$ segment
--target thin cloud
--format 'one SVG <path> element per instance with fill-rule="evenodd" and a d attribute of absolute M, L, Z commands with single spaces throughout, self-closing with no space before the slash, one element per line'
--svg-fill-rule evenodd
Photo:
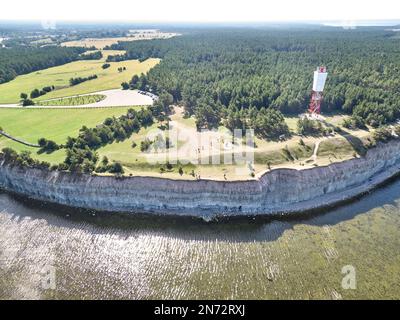
<path fill-rule="evenodd" d="M 26 0 L 14 0 L 12 1 L 4 1 L 0 6 L 0 19 L 59 20 L 81 20 L 91 21 L 95 20 L 151 22 L 161 21 L 192 22 L 223 22 L 236 21 L 240 22 L 263 21 L 294 21 L 315 20 L 322 21 L 339 20 L 344 21 L 396 19 L 400 19 L 400 0 L 334 0 L 248 0 L 244 1 L 226 0 L 203 0 L 199 1 L 187 0 L 154 0 L 147 2 L 132 0 L 115 0 L 111 2 L 88 0 L 71 0 L 67 1 L 41 0 L 32 1 Z"/>

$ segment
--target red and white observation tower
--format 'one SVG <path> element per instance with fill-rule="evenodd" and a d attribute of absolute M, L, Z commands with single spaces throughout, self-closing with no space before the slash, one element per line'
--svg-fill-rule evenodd
<path fill-rule="evenodd" d="M 318 67 L 316 71 L 314 72 L 314 76 L 313 87 L 311 95 L 311 99 L 309 107 L 309 112 L 313 115 L 319 115 L 321 112 L 321 105 L 323 98 L 323 92 L 328 73 L 327 72 L 326 67 L 321 66 L 323 67 Z"/>

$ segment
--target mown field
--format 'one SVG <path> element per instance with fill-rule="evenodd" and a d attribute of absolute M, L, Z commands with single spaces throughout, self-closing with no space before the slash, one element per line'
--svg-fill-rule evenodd
<path fill-rule="evenodd" d="M 89 109 L 0 109 L 0 127 L 9 134 L 28 142 L 36 143 L 38 139 L 44 137 L 60 144 L 65 143 L 68 136 L 77 137 L 80 128 L 84 125 L 92 128 L 101 123 L 108 117 L 119 116 L 126 113 L 128 107 Z M 292 139 L 283 142 L 275 141 L 268 141 L 257 138 L 256 142 L 254 168 L 256 173 L 264 172 L 271 164 L 271 168 L 287 167 L 300 169 L 312 165 L 307 159 L 311 158 L 316 142 L 320 142 L 317 161 L 318 165 L 326 165 L 332 162 L 341 161 L 353 157 L 355 150 L 348 138 L 341 135 L 329 138 L 317 137 L 302 137 L 306 145 L 300 145 L 300 136 L 294 135 Z M 245 171 L 239 174 L 235 165 L 196 165 L 190 164 L 183 166 L 183 175 L 179 174 L 178 170 L 181 165 L 174 165 L 172 169 L 160 173 L 160 165 L 148 163 L 146 154 L 140 150 L 141 142 L 145 140 L 150 131 L 158 128 L 159 123 L 155 123 L 151 127 L 143 128 L 138 132 L 121 142 L 114 142 L 96 150 L 101 160 L 104 155 L 111 161 L 118 161 L 124 166 L 125 174 L 158 176 L 172 178 L 195 179 L 191 175 L 192 170 L 203 178 L 232 180 L 239 179 L 249 179 L 249 174 Z M 65 158 L 65 151 L 61 150 L 48 154 L 37 154 L 37 149 L 28 147 L 0 136 L 0 150 L 4 147 L 11 147 L 17 151 L 30 150 L 33 157 L 55 164 L 63 162 Z M 181 114 L 174 114 L 171 118 L 181 130 L 193 130 L 194 135 L 196 131 L 194 118 L 183 118 Z M 326 123 L 337 124 L 342 121 L 343 116 L 336 115 L 326 118 Z M 295 134 L 297 117 L 290 117 L 285 120 Z M 360 140 L 367 136 L 368 132 L 360 130 L 350 134 L 359 136 Z M 183 145 L 184 141 L 178 141 L 178 149 Z M 134 141 L 136 146 L 132 147 Z M 285 150 L 289 151 L 289 156 Z"/>
<path fill-rule="evenodd" d="M 120 88 L 122 82 L 130 80 L 134 74 L 146 73 L 160 61 L 159 59 L 148 59 L 142 63 L 137 60 L 132 60 L 120 62 L 111 62 L 109 68 L 103 70 L 102 66 L 105 62 L 106 57 L 110 54 L 115 54 L 119 51 L 103 51 L 103 58 L 99 60 L 83 60 L 65 64 L 61 66 L 50 68 L 20 76 L 9 82 L 0 85 L 0 104 L 15 103 L 19 102 L 21 92 L 25 92 L 29 95 L 32 90 L 54 85 L 57 89 L 40 97 L 36 100 L 43 100 L 66 97 L 74 95 L 90 93 L 104 90 Z M 97 79 L 87 81 L 71 87 L 69 85 L 70 78 L 87 77 L 93 75 L 98 75 Z M 126 71 L 120 72 L 117 70 L 122 67 L 126 67 Z"/>
<path fill-rule="evenodd" d="M 94 47 L 98 49 L 102 49 L 107 46 L 118 43 L 118 41 L 133 41 L 138 39 L 127 37 L 118 37 L 116 38 L 90 38 L 79 40 L 70 41 L 62 43 L 61 46 L 70 47 L 84 47 L 89 48 Z"/>
<path fill-rule="evenodd" d="M 124 115 L 129 107 L 112 107 L 114 108 L 84 109 L 4 109 L 0 109 L 0 126 L 3 130 L 12 135 L 28 142 L 37 143 L 38 139 L 44 137 L 47 139 L 53 140 L 58 143 L 65 143 L 68 136 L 74 137 L 78 135 L 79 129 L 84 125 L 88 127 L 94 127 L 104 121 L 108 117 Z M 7 147 L 11 147 L 17 151 L 30 150 L 34 157 L 54 163 L 58 163 L 64 161 L 64 151 L 58 151 L 48 155 L 46 154 L 36 155 L 37 149 L 28 147 L 0 136 L 0 149 Z"/>
<path fill-rule="evenodd" d="M 171 33 L 154 30 L 152 32 L 148 32 L 141 30 L 132 30 L 135 31 L 128 36 L 124 37 L 97 38 L 84 38 L 84 39 L 65 42 L 62 43 L 61 46 L 70 47 L 85 47 L 89 48 L 94 47 L 98 49 L 103 49 L 107 46 L 112 46 L 110 45 L 116 44 L 120 41 L 128 41 L 126 42 L 132 41 L 143 40 L 162 39 L 166 39 L 179 35 L 176 33 Z"/>
<path fill-rule="evenodd" d="M 286 167 L 298 169 L 314 166 L 314 161 L 310 160 L 317 142 L 320 146 L 315 159 L 315 165 L 327 165 L 333 162 L 340 161 L 352 158 L 357 150 L 349 141 L 349 137 L 338 134 L 332 137 L 312 136 L 303 137 L 304 145 L 300 145 L 300 138 L 296 133 L 296 125 L 299 118 L 292 116 L 284 119 L 292 131 L 293 137 L 286 141 L 269 141 L 259 138 L 255 138 L 254 161 L 254 168 L 256 173 L 264 172 L 270 164 L 272 168 Z M 161 176 L 171 178 L 191 179 L 192 170 L 198 175 L 204 178 L 223 180 L 249 179 L 248 171 L 238 172 L 238 166 L 226 164 L 214 165 L 174 165 L 172 169 L 160 173 L 160 165 L 148 163 L 145 153 L 141 152 L 140 145 L 150 131 L 157 128 L 160 124 L 155 124 L 149 128 L 142 128 L 138 134 L 134 134 L 123 142 L 115 142 L 97 150 L 100 157 L 106 156 L 111 160 L 120 162 L 124 166 L 125 174 Z M 175 122 L 174 127 L 179 130 L 192 129 L 193 133 L 192 139 L 195 139 L 195 117 L 185 118 L 180 113 L 171 115 L 171 120 Z M 325 117 L 325 124 L 339 126 L 347 116 L 336 114 Z M 349 134 L 355 140 L 361 141 L 368 136 L 368 132 L 363 130 L 343 132 L 344 135 Z M 181 177 L 178 172 L 179 167 L 182 167 L 184 173 Z M 178 141 L 178 149 L 186 142 Z M 219 131 L 227 130 L 224 126 L 219 126 Z M 137 146 L 132 148 L 133 141 Z M 289 151 L 289 156 L 285 150 Z"/>

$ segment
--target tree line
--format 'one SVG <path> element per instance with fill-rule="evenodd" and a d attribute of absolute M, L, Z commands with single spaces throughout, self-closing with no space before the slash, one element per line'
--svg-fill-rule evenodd
<path fill-rule="evenodd" d="M 72 78 L 69 80 L 70 86 L 74 86 L 87 81 L 93 80 L 98 78 L 98 76 L 96 75 L 90 75 L 92 76 L 84 77 L 80 77 Z"/>
<path fill-rule="evenodd" d="M 35 47 L 24 47 L 4 48 L 0 48 L 0 84 L 11 80 L 20 75 L 51 67 L 60 65 L 81 59 L 81 54 L 87 50 L 84 48 L 79 48 L 55 47 L 43 47 L 39 48 Z"/>
<path fill-rule="evenodd" d="M 377 126 L 386 124 L 400 117 L 400 80 L 398 76 L 400 69 L 400 53 L 398 39 L 393 38 L 393 32 L 378 28 L 372 29 L 342 30 L 335 28 L 322 28 L 306 30 L 297 29 L 283 30 L 259 29 L 226 29 L 193 31 L 181 36 L 166 40 L 155 40 L 128 42 L 122 42 L 112 45 L 112 49 L 128 51 L 124 55 L 109 56 L 108 61 L 122 61 L 128 59 L 137 59 L 144 60 L 151 57 L 161 58 L 162 62 L 144 75 L 134 77 L 128 85 L 133 88 L 159 93 L 164 91 L 172 94 L 174 102 L 184 105 L 187 114 L 204 117 L 207 123 L 214 122 L 223 117 L 237 118 L 239 114 L 243 123 L 256 111 L 272 108 L 284 114 L 297 114 L 305 111 L 308 107 L 312 83 L 313 72 L 317 66 L 326 65 L 329 73 L 322 109 L 323 113 L 338 111 L 353 115 L 366 124 Z"/>

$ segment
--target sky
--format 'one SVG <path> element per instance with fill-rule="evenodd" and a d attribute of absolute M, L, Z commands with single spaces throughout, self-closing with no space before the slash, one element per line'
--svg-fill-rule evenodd
<path fill-rule="evenodd" d="M 106 21 L 159 22 L 264 22 L 287 21 L 342 21 L 346 23 L 362 20 L 382 20 L 386 19 L 395 20 L 400 20 L 400 0 L 249 0 L 145 0 L 56 0 L 2 0 L 0 4 L 0 20 L 37 20 Z"/>

